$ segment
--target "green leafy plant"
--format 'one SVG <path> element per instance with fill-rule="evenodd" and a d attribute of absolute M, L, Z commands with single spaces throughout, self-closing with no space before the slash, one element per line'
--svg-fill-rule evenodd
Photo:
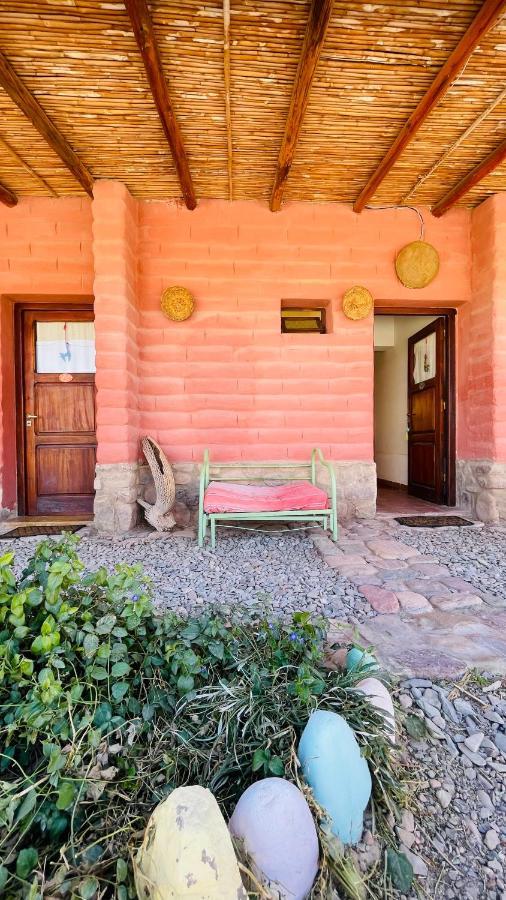
<path fill-rule="evenodd" d="M 199 617 L 184 619 L 172 613 L 157 615 L 152 608 L 150 583 L 138 565 L 86 573 L 77 555 L 78 537 L 66 534 L 61 540 L 41 542 L 19 579 L 15 576 L 11 552 L 0 558 L 0 893 L 7 898 L 77 897 L 114 896 L 127 900 L 135 895 L 129 862 L 131 841 L 138 841 L 153 807 L 176 786 L 189 783 L 205 784 L 214 792 L 225 814 L 229 814 L 243 790 L 257 778 L 274 775 L 297 779 L 294 747 L 312 709 L 319 705 L 342 713 L 353 727 L 374 775 L 376 821 L 386 816 L 403 795 L 376 712 L 363 696 L 351 690 L 362 674 L 330 672 L 323 667 L 325 623 L 298 612 L 289 624 L 267 619 L 261 612 L 224 617 L 218 609 L 206 609 Z M 351 871 L 348 858 L 334 871 Z"/>

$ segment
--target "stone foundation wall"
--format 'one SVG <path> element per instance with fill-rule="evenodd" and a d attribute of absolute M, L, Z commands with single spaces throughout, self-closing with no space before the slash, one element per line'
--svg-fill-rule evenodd
<path fill-rule="evenodd" d="M 457 482 L 457 504 L 469 509 L 470 513 L 477 519 L 484 522 L 492 523 L 506 518 L 506 463 L 484 459 L 482 460 L 457 460 L 456 478 Z"/>
<path fill-rule="evenodd" d="M 128 531 L 135 527 L 139 520 L 139 506 L 136 499 L 140 496 L 139 471 L 139 463 L 100 464 L 96 465 L 95 480 L 94 523 L 96 528 L 100 531 L 112 533 L 120 533 Z"/>

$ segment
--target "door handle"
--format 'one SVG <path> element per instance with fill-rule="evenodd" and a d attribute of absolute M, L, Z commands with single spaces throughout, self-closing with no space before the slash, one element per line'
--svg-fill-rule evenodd
<path fill-rule="evenodd" d="M 33 414 L 26 414 L 25 419 L 25 426 L 28 427 L 32 427 L 32 420 L 34 420 L 38 418 L 38 416 Z"/>

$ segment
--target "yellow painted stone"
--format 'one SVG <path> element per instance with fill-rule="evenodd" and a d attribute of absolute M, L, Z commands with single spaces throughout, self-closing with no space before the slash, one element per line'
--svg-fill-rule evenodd
<path fill-rule="evenodd" d="M 175 789 L 168 798 L 157 806 L 151 816 L 145 831 L 143 843 L 135 859 L 135 880 L 138 897 L 147 900 L 176 900 L 186 898 L 199 898 L 207 900 L 247 900 L 247 895 L 242 883 L 237 861 L 227 826 L 214 797 L 210 791 L 200 786 L 189 786 Z"/>

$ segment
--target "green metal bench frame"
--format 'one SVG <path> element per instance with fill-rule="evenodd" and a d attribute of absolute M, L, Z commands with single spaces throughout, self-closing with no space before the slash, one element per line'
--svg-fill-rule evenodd
<path fill-rule="evenodd" d="M 213 550 L 216 545 L 216 524 L 234 521 L 275 521 L 307 523 L 311 525 L 317 524 L 330 531 L 334 541 L 338 541 L 337 495 L 335 471 L 331 464 L 325 460 L 322 451 L 316 447 L 311 454 L 311 461 L 307 464 L 294 461 L 289 463 L 265 463 L 259 462 L 211 463 L 208 449 L 204 453 L 204 459 L 200 469 L 199 509 L 198 518 L 198 545 L 203 546 L 206 536 L 208 526 L 210 527 L 211 545 Z M 282 481 L 277 475 L 278 470 L 298 468 L 308 470 L 306 475 L 290 479 L 290 481 L 310 479 L 312 484 L 316 485 L 317 465 L 323 466 L 328 472 L 331 506 L 326 510 L 286 510 L 274 512 L 270 511 L 208 513 L 204 512 L 204 494 L 211 480 L 239 482 L 266 481 L 266 476 L 248 474 L 247 469 L 273 469 L 273 480 Z M 239 477 L 227 478 L 227 472 L 240 468 L 244 472 Z M 213 471 L 212 479 L 210 475 L 211 464 Z"/>

